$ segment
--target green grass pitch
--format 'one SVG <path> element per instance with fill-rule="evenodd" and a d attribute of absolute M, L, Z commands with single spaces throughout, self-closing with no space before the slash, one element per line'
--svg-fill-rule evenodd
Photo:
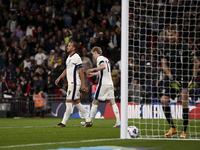
<path fill-rule="evenodd" d="M 139 120 L 134 120 L 134 125 L 140 128 L 140 137 L 146 137 L 146 139 L 120 139 L 120 128 L 115 128 L 111 127 L 115 124 L 115 119 L 95 119 L 93 127 L 87 128 L 82 127 L 80 123 L 84 119 L 69 119 L 67 123 L 65 128 L 54 128 L 53 126 L 61 121 L 61 119 L 45 118 L 42 119 L 30 118 L 15 119 L 11 118 L 0 118 L 0 150 L 40 150 L 57 149 L 61 147 L 70 148 L 86 147 L 97 146 L 123 146 L 146 147 L 156 147 L 163 150 L 176 150 L 178 149 L 185 150 L 189 149 L 194 150 L 199 150 L 200 144 L 200 135 L 193 135 L 196 129 L 200 134 L 200 129 L 194 127 L 195 125 L 200 127 L 199 120 L 195 121 L 190 120 L 190 126 L 192 126 L 188 129 L 192 134 L 188 136 L 194 136 L 198 138 L 198 140 L 182 140 L 177 138 L 178 135 L 171 138 L 164 138 L 163 135 L 168 129 L 168 127 L 164 120 L 150 120 L 140 119 L 141 124 L 138 124 Z M 176 123 L 181 125 L 181 120 L 177 120 Z M 132 120 L 129 120 L 129 125 L 133 124 Z M 156 140 L 157 136 L 161 138 L 160 140 Z M 149 138 L 155 136 L 154 139 Z M 159 123 L 162 126 L 158 126 Z M 151 131 L 152 128 L 155 131 Z M 148 133 L 149 137 L 146 136 Z M 147 123 L 147 125 L 144 124 Z"/>

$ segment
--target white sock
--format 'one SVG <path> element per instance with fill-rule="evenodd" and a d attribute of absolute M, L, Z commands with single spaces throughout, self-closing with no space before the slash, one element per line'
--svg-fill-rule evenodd
<path fill-rule="evenodd" d="M 71 114 L 72 107 L 72 103 L 65 103 L 66 105 L 66 110 L 64 114 L 63 119 L 61 123 L 65 125 Z"/>
<path fill-rule="evenodd" d="M 120 123 L 119 110 L 117 105 L 116 104 L 116 103 L 112 105 L 113 111 L 115 115 L 116 119 L 116 124 L 119 124 Z"/>
<path fill-rule="evenodd" d="M 86 111 L 82 104 L 80 103 L 79 103 L 75 105 L 85 119 L 87 123 L 88 122 L 90 121 L 89 116 Z"/>
<path fill-rule="evenodd" d="M 92 104 L 90 115 L 91 122 L 92 121 L 93 121 L 94 118 L 97 110 L 98 105 Z"/>

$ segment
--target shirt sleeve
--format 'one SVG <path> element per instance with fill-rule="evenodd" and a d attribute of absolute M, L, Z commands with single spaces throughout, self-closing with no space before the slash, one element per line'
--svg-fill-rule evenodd
<path fill-rule="evenodd" d="M 76 64 L 78 68 L 82 68 L 83 66 L 82 60 L 81 59 L 79 55 L 77 55 L 74 63 Z"/>
<path fill-rule="evenodd" d="M 105 62 L 103 58 L 102 57 L 98 57 L 97 60 L 97 66 L 99 66 L 103 63 Z"/>

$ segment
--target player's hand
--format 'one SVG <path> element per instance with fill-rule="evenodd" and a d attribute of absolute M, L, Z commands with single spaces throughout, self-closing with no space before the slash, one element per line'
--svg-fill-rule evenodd
<path fill-rule="evenodd" d="M 192 77 L 191 81 L 190 81 L 188 86 L 189 90 L 193 89 L 194 88 L 196 83 L 195 84 L 196 80 L 196 77 Z"/>
<path fill-rule="evenodd" d="M 57 86 L 60 80 L 60 78 L 57 78 L 55 82 L 56 87 Z"/>
<path fill-rule="evenodd" d="M 81 92 L 85 92 L 85 85 L 81 85 Z"/>
<path fill-rule="evenodd" d="M 170 82 L 172 88 L 177 89 L 175 90 L 180 91 L 180 88 L 181 84 L 177 81 L 173 79 L 175 78 L 171 78 L 170 80 L 171 84 Z"/>
<path fill-rule="evenodd" d="M 95 70 L 93 69 L 88 69 L 86 73 L 86 77 L 88 77 L 88 78 L 93 76 L 91 73 Z"/>

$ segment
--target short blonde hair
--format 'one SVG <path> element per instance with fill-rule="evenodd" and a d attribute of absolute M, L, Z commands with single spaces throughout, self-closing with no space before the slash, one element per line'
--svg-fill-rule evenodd
<path fill-rule="evenodd" d="M 96 50 L 97 53 L 101 55 L 102 54 L 102 50 L 101 47 L 96 46 L 94 47 L 93 48 L 91 51 L 93 54 Z"/>

